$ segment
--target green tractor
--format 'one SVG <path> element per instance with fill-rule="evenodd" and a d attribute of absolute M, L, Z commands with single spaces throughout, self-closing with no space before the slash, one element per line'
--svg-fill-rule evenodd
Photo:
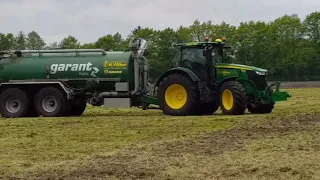
<path fill-rule="evenodd" d="M 226 54 L 231 47 L 226 46 L 225 40 L 217 39 L 214 43 L 207 40 L 203 42 L 196 42 L 175 44 L 180 49 L 174 58 L 175 68 L 169 70 L 162 75 L 156 85 L 158 88 L 158 98 L 161 109 L 165 108 L 174 110 L 179 113 L 178 109 L 182 110 L 193 103 L 187 104 L 187 98 L 191 98 L 195 102 L 198 98 L 198 93 L 200 93 L 200 103 L 198 102 L 193 109 L 189 108 L 189 114 L 212 114 L 220 107 L 223 113 L 227 115 L 243 115 L 247 108 L 250 113 L 271 113 L 274 107 L 275 101 L 285 101 L 291 95 L 286 92 L 279 92 L 280 82 L 268 85 L 266 78 L 268 71 L 257 67 L 228 63 L 226 61 Z M 179 82 L 180 84 L 173 83 L 169 87 L 169 81 Z M 171 72 L 173 75 L 168 77 Z M 179 75 L 177 72 L 181 72 Z"/>

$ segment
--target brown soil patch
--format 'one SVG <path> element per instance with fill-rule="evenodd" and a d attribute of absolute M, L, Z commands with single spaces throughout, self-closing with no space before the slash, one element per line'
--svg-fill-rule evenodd
<path fill-rule="evenodd" d="M 222 155 L 232 152 L 242 150 L 248 143 L 270 137 L 268 136 L 282 137 L 296 133 L 307 132 L 311 132 L 319 134 L 320 126 L 320 113 L 311 113 L 307 114 L 265 119 L 251 119 L 238 126 L 228 130 L 209 133 L 204 137 L 188 139 L 170 142 L 165 142 L 131 147 L 114 155 L 96 157 L 87 162 L 78 165 L 72 170 L 67 171 L 63 169 L 53 171 L 30 175 L 29 178 L 33 179 L 37 178 L 42 179 L 184 179 L 187 177 L 194 179 L 233 179 L 244 178 L 243 174 L 250 174 L 250 177 L 255 177 L 255 173 L 260 173 L 260 177 L 270 177 L 278 179 L 279 177 L 264 173 L 261 174 L 261 169 L 268 168 L 263 165 L 252 166 L 252 165 L 241 164 L 235 169 L 235 165 L 228 160 Z M 277 169 L 277 173 L 291 173 L 290 176 L 296 176 L 306 172 L 301 172 L 287 165 Z M 320 151 L 320 145 L 312 144 L 313 151 Z M 320 138 L 316 139 L 311 140 L 320 143 Z M 254 151 L 260 151 L 259 147 Z M 216 159 L 220 157 L 219 161 Z"/>

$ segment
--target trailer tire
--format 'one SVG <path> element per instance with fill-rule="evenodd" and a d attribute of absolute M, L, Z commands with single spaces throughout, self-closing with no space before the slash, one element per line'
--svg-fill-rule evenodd
<path fill-rule="evenodd" d="M 59 117 L 65 115 L 68 110 L 67 105 L 67 100 L 64 94 L 58 89 L 54 87 L 45 87 L 39 91 L 35 97 L 35 102 L 34 100 L 36 110 L 39 115 L 45 117 Z"/>
<path fill-rule="evenodd" d="M 245 90 L 242 85 L 242 84 L 236 81 L 230 81 L 223 83 L 219 91 L 220 95 L 219 100 L 220 98 L 220 104 L 223 114 L 230 115 L 242 115 L 244 114 L 247 107 L 247 99 L 246 95 Z"/>
<path fill-rule="evenodd" d="M 2 117 L 11 118 L 24 117 L 27 115 L 29 107 L 29 102 L 30 102 L 26 92 L 18 88 L 8 88 L 1 93 L 0 98 L 0 112 L 2 116 Z"/>
<path fill-rule="evenodd" d="M 197 84 L 195 83 L 187 77 L 181 74 L 171 74 L 163 79 L 160 83 L 158 90 L 157 97 L 159 101 L 159 105 L 164 114 L 168 115 L 177 116 L 183 116 L 196 114 L 200 103 L 198 102 L 200 101 L 199 94 L 199 90 Z"/>
<path fill-rule="evenodd" d="M 71 102 L 70 101 L 70 106 L 71 106 L 68 112 L 68 115 L 66 116 L 81 116 L 85 110 L 86 108 L 87 103 L 87 99 L 83 98 L 78 98 L 70 100 Z"/>

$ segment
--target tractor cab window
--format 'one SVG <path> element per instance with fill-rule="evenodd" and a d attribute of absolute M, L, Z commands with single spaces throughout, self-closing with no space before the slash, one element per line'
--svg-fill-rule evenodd
<path fill-rule="evenodd" d="M 181 55 L 180 51 L 177 51 L 174 56 L 171 60 L 171 63 L 178 63 L 181 59 Z"/>
<path fill-rule="evenodd" d="M 203 50 L 199 48 L 187 48 L 189 49 L 184 49 L 182 52 L 182 59 L 180 60 L 185 61 L 190 61 L 190 62 L 199 64 L 204 65 L 206 64 L 206 59 L 204 55 L 203 57 Z"/>
<path fill-rule="evenodd" d="M 212 53 L 213 63 L 219 63 L 223 62 L 223 51 L 220 49 L 217 48 L 213 49 Z"/>

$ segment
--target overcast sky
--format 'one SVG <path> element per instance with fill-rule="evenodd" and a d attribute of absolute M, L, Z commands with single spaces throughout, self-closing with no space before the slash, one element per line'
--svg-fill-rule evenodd
<path fill-rule="evenodd" d="M 279 17 L 285 14 L 298 14 L 300 18 L 304 19 L 307 14 L 320 10 L 320 0 L 220 0 L 117 0 L 0 0 L 0 32 L 5 33 L 11 32 L 15 34 L 19 31 L 29 32 L 33 30 L 37 31 L 44 39 L 47 44 L 55 41 L 60 42 L 62 38 L 71 35 L 75 36 L 82 43 L 95 41 L 100 37 L 110 33 L 120 32 L 125 38 L 130 31 L 138 25 L 160 29 L 170 27 L 175 29 L 180 25 L 188 26 L 196 19 L 203 21 L 211 20 L 215 23 L 227 22 L 237 26 L 241 21 L 254 20 L 260 20 L 269 21 Z"/>

